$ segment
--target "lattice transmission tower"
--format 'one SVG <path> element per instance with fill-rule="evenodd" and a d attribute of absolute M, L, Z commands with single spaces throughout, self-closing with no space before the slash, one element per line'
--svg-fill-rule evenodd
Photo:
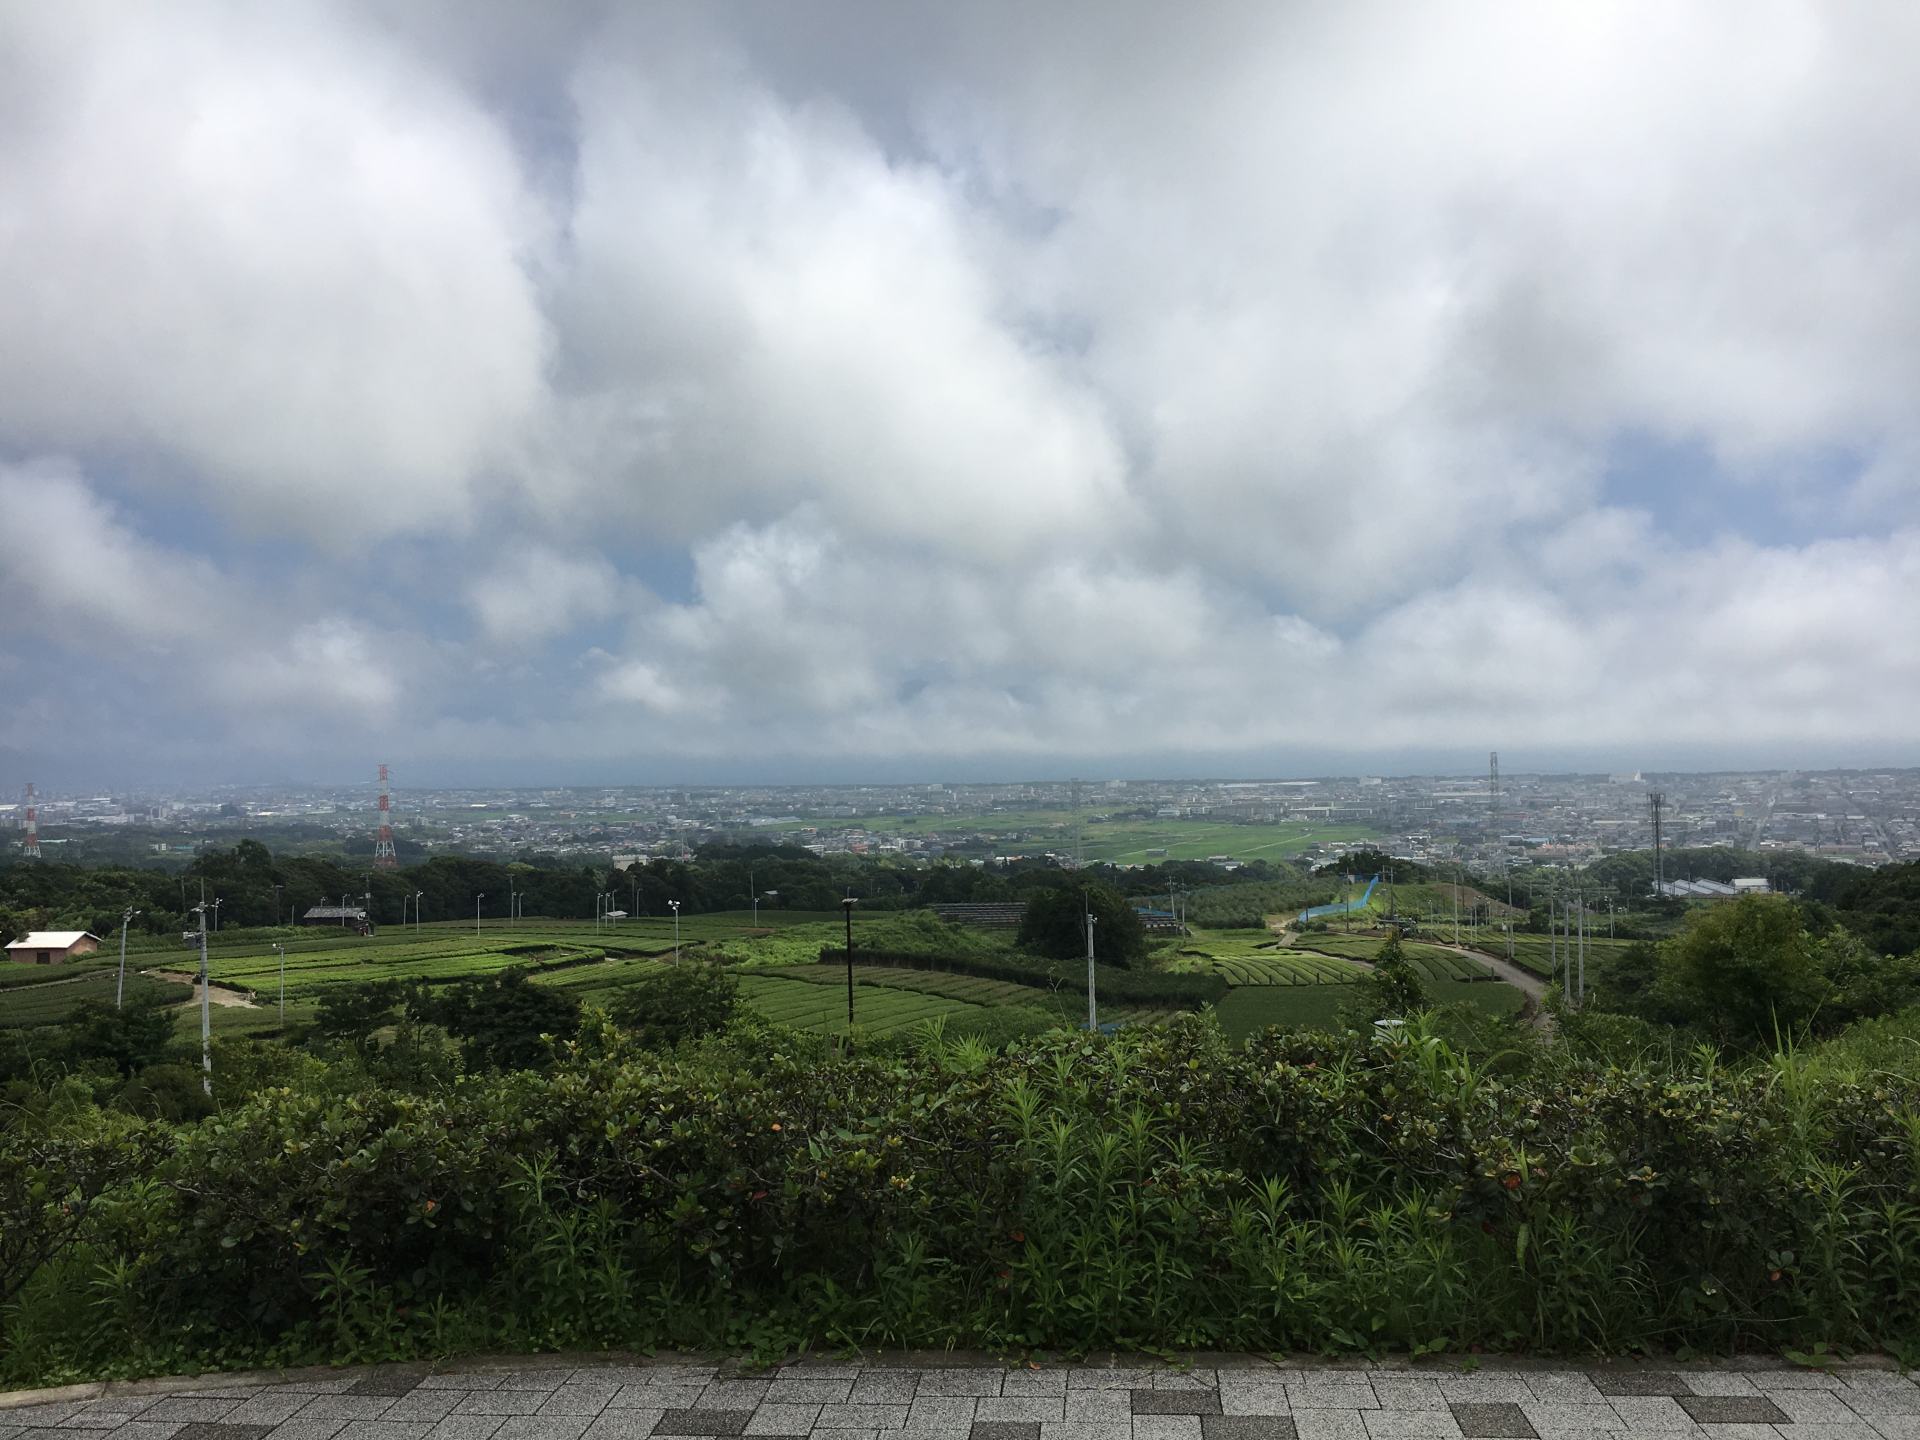
<path fill-rule="evenodd" d="M 381 869 L 394 868 L 398 865 L 391 824 L 388 765 L 380 764 L 378 768 L 379 785 L 378 808 L 379 823 L 373 859 L 374 866 Z"/>

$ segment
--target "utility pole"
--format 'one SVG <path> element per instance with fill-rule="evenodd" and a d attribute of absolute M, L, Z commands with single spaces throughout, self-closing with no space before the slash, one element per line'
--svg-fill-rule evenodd
<path fill-rule="evenodd" d="M 284 1028 L 286 999 L 285 982 L 285 945 L 276 943 L 274 947 L 278 954 L 279 962 L 279 1013 L 280 1023 Z"/>
<path fill-rule="evenodd" d="M 1097 1033 L 1096 971 L 1094 941 L 1095 919 L 1088 908 L 1085 918 L 1088 1008 L 1088 1033 Z"/>
<path fill-rule="evenodd" d="M 681 901 L 677 900 L 668 900 L 668 904 L 673 913 L 674 923 L 674 963 L 678 965 L 680 958 L 680 939 L 679 920 Z M 849 934 L 849 983 L 851 984 L 851 967 L 850 909 L 848 926 Z"/>
<path fill-rule="evenodd" d="M 481 902 L 486 898 L 484 893 L 476 894 L 475 905 L 476 927 L 476 938 L 481 935 Z"/>
<path fill-rule="evenodd" d="M 116 1009 L 122 1008 L 126 962 L 127 931 L 130 920 L 143 912 L 127 907 L 123 914 L 118 981 L 116 991 Z"/>

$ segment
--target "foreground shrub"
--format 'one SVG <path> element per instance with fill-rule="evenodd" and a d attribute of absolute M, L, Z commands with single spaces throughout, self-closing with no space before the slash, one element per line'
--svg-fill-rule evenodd
<path fill-rule="evenodd" d="M 702 962 L 667 967 L 618 991 L 612 1005 L 612 1018 L 640 1044 L 649 1048 L 664 1047 L 724 1030 L 731 1022 L 738 1006 L 738 984 L 731 975 Z"/>
<path fill-rule="evenodd" d="M 1920 1091 L 1910 1074 L 1859 1081 L 1786 1058 L 1746 1071 L 1610 1065 L 1554 1056 L 1505 1077 L 1460 1054 L 1417 1015 L 1389 1037 L 1262 1034 L 1238 1050 L 1198 1017 L 1101 1037 L 1057 1030 L 995 1052 L 970 1037 L 833 1053 L 821 1039 L 760 1027 L 653 1054 L 607 1035 L 566 1048 L 550 1073 L 468 1074 L 422 1095 L 369 1086 L 321 1094 L 271 1086 L 205 1124 L 177 1128 L 96 1114 L 99 1131 L 1 1155 L 36 1178 L 0 1186 L 1 1223 L 23 1218 L 31 1240 L 6 1252 L 31 1275 L 10 1315 L 0 1378 L 12 1381 L 195 1365 L 409 1357 L 477 1347 L 881 1345 L 1096 1348 L 1628 1350 L 1635 1347 L 1909 1349 L 1920 1330 Z"/>

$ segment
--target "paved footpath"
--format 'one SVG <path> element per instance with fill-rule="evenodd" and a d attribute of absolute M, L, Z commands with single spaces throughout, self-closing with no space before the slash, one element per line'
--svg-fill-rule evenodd
<path fill-rule="evenodd" d="M 907 1354 L 849 1363 L 804 1360 L 760 1371 L 734 1360 L 561 1357 L 149 1380 L 0 1395 L 0 1440 L 642 1440 L 647 1437 L 807 1437 L 811 1440 L 1411 1440 L 1415 1437 L 1706 1437 L 1710 1440 L 1920 1440 L 1920 1385 L 1888 1368 L 1860 1364 L 1825 1373 L 1751 1363 L 1551 1367 L 1503 1362 L 1382 1365 L 1279 1364 L 1251 1357 L 1201 1356 L 1190 1365 L 1115 1362 L 1009 1367 L 982 1357 Z"/>

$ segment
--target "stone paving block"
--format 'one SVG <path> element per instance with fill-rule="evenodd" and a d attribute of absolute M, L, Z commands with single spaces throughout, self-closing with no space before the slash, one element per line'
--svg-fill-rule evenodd
<path fill-rule="evenodd" d="M 905 1429 L 922 1429 L 958 1425 L 970 1427 L 974 1419 L 978 1398 L 970 1396 L 928 1396 L 922 1395 L 910 1403 Z"/>
<path fill-rule="evenodd" d="M 113 1440 L 171 1440 L 187 1422 L 152 1422 L 136 1419 L 121 1426 L 113 1432 Z M 270 1436 L 279 1436 L 279 1429 L 270 1432 Z"/>
<path fill-rule="evenodd" d="M 459 1393 L 454 1391 L 417 1389 L 412 1393 L 395 1399 L 393 1405 L 381 1418 L 388 1421 L 437 1423 L 452 1413 L 460 1398 Z"/>
<path fill-rule="evenodd" d="M 1852 1422 L 1838 1423 L 1779 1424 L 1771 1427 L 1775 1440 L 1884 1440 L 1879 1432 L 1863 1420 L 1856 1419 Z"/>
<path fill-rule="evenodd" d="M 917 1426 L 911 1423 L 901 1430 L 880 1432 L 885 1440 L 970 1440 L 971 1421 Z M 837 1435 L 834 1440 L 841 1440 Z"/>
<path fill-rule="evenodd" d="M 1895 1414 L 1874 1414 L 1862 1417 L 1884 1440 L 1920 1440 L 1920 1417 Z"/>
<path fill-rule="evenodd" d="M 582 1415 L 538 1415 L 507 1417 L 499 1429 L 495 1431 L 492 1440 L 580 1440 L 594 1417 Z"/>
<path fill-rule="evenodd" d="M 1842 1389 L 1842 1383 L 1837 1376 L 1823 1371 L 1795 1367 L 1784 1369 L 1770 1369 L 1745 1372 L 1754 1384 L 1763 1391 L 1790 1389 Z"/>
<path fill-rule="evenodd" d="M 1529 1388 L 1523 1376 L 1490 1372 L 1473 1372 L 1438 1376 L 1437 1382 L 1443 1402 L 1482 1403 L 1521 1403 L 1537 1398 Z"/>
<path fill-rule="evenodd" d="M 433 1423 L 428 1433 L 428 1440 L 489 1440 L 508 1417 L 493 1415 L 462 1415 L 455 1413 Z"/>
<path fill-rule="evenodd" d="M 1064 1413 L 1065 1393 L 1057 1396 L 1020 1396 L 980 1397 L 976 1403 L 975 1418 L 980 1421 L 1062 1421 L 1066 1418 Z"/>
<path fill-rule="evenodd" d="M 1370 1381 L 1379 1406 L 1384 1409 L 1403 1410 L 1431 1409 L 1444 1411 L 1446 1403 L 1436 1378 L 1408 1375 L 1374 1374 Z"/>
<path fill-rule="evenodd" d="M 1224 1415 L 1235 1416 L 1284 1415 L 1291 1410 L 1285 1386 L 1274 1373 L 1263 1372 L 1249 1375 L 1222 1374 L 1218 1389 Z"/>
<path fill-rule="evenodd" d="M 1075 1391 L 1070 1389 L 1064 1398 L 1065 1423 L 1098 1424 L 1121 1427 L 1130 1435 L 1132 1413 L 1131 1392 L 1122 1390 Z"/>
<path fill-rule="evenodd" d="M 1136 1388 L 1130 1391 L 1132 1413 L 1136 1417 L 1147 1415 L 1185 1415 L 1221 1414 L 1221 1400 L 1214 1391 L 1163 1391 Z"/>
<path fill-rule="evenodd" d="M 1361 1412 L 1370 1440 L 1458 1440 L 1462 1432 L 1448 1410 L 1391 1410 L 1385 1408 Z"/>
<path fill-rule="evenodd" d="M 1129 1390 L 1134 1388 L 1151 1387 L 1151 1371 L 1139 1368 L 1081 1366 L 1068 1369 L 1068 1390 Z"/>
<path fill-rule="evenodd" d="M 1864 1423 L 1858 1415 L 1850 1409 L 1838 1395 L 1828 1391 L 1800 1390 L 1796 1391 L 1777 1391 L 1767 1396 L 1787 1417 L 1786 1421 L 1777 1423 L 1804 1424 L 1847 1424 Z"/>
<path fill-rule="evenodd" d="M 670 1386 L 622 1385 L 610 1398 L 606 1408 L 613 1409 L 633 1408 L 668 1409 L 699 1408 L 698 1401 L 705 1392 L 706 1386 Z"/>
<path fill-rule="evenodd" d="M 811 1429 L 821 1407 L 817 1405 L 783 1405 L 763 1404 L 756 1409 L 742 1432 L 747 1435 L 770 1435 L 781 1436 L 806 1435 Z"/>
<path fill-rule="evenodd" d="M 1041 1440 L 1041 1422 L 1011 1421 L 974 1421 L 970 1431 L 971 1440 Z"/>
<path fill-rule="evenodd" d="M 1132 1422 L 1130 1417 L 1119 1421 L 1086 1421 L 1040 1422 L 1040 1440 L 1132 1440 Z"/>
<path fill-rule="evenodd" d="M 1536 1400 L 1543 1403 L 1561 1405 L 1602 1404 L 1606 1399 L 1585 1374 L 1576 1372 L 1527 1372 L 1522 1378 Z"/>
<path fill-rule="evenodd" d="M 424 1390 L 448 1390 L 489 1391 L 498 1389 L 500 1377 L 496 1374 L 483 1374 L 475 1372 L 449 1372 L 429 1374 L 422 1379 L 417 1389 Z"/>
<path fill-rule="evenodd" d="M 1001 1395 L 1005 1372 L 995 1369 L 969 1369 L 943 1368 L 927 1370 L 920 1375 L 916 1397 L 951 1396 L 992 1397 Z"/>
<path fill-rule="evenodd" d="M 847 1402 L 854 1382 L 852 1379 L 811 1379 L 791 1378 L 784 1373 L 772 1381 L 762 1403 L 789 1404 L 838 1404 Z"/>
<path fill-rule="evenodd" d="M 552 1392 L 573 1378 L 574 1372 L 570 1367 L 556 1367 L 551 1369 L 509 1370 L 502 1373 L 499 1389 L 505 1391 Z"/>
<path fill-rule="evenodd" d="M 350 1388 L 355 1381 L 354 1375 L 334 1375 L 330 1373 L 315 1373 L 294 1378 L 279 1384 L 264 1387 L 262 1394 L 300 1393 L 313 1394 L 342 1393 Z"/>
<path fill-rule="evenodd" d="M 1757 1395 L 1715 1393 L 1676 1397 L 1676 1403 L 1694 1422 L 1719 1424 L 1734 1423 L 1769 1424 L 1788 1420 L 1786 1413 L 1770 1399 Z"/>
<path fill-rule="evenodd" d="M 1297 1440 L 1295 1421 L 1288 1415 L 1250 1415 L 1228 1414 L 1201 1417 L 1203 1440 Z"/>
<path fill-rule="evenodd" d="M 862 1404 L 907 1404 L 915 1398 L 920 1378 L 918 1370 L 905 1369 L 896 1371 L 870 1370 L 855 1378 L 847 1403 Z M 756 1382 L 733 1382 L 737 1384 L 750 1384 Z"/>
<path fill-rule="evenodd" d="M 349 1421 L 337 1435 L 336 1440 L 424 1440 L 434 1422 L 420 1421 L 390 1421 L 383 1418 L 379 1420 Z"/>
<path fill-rule="evenodd" d="M 223 1420 L 243 1402 L 236 1400 L 220 1400 L 204 1398 L 167 1397 L 158 1401 L 142 1413 L 142 1418 L 151 1421 L 177 1421 L 215 1423 Z M 325 1400 L 337 1403 L 341 1397 L 315 1397 L 307 1401 L 309 1405 Z M 343 1414 L 338 1418 L 354 1418 L 348 1414 Z"/>
<path fill-rule="evenodd" d="M 904 1427 L 908 1414 L 908 1404 L 861 1404 L 849 1402 L 841 1405 L 827 1404 L 821 1406 L 813 1428 L 817 1430 L 835 1430 L 896 1429 Z"/>
<path fill-rule="evenodd" d="M 497 1416 L 530 1415 L 536 1413 L 549 1396 L 545 1392 L 499 1390 L 469 1393 L 461 1396 L 451 1415 L 490 1415 Z"/>
<path fill-rule="evenodd" d="M 74 1400 L 19 1407 L 5 1411 L 9 1425 L 19 1428 L 54 1428 L 69 1418 L 80 1413 L 89 1402 Z"/>
<path fill-rule="evenodd" d="M 1611 1397 L 1609 1403 L 1624 1423 L 1622 1427 L 1637 1432 L 1691 1430 L 1696 1423 L 1671 1395 L 1621 1395 Z"/>
<path fill-rule="evenodd" d="M 348 1422 L 344 1419 L 297 1415 L 272 1429 L 267 1440 L 331 1440 Z M 487 1440 L 487 1435 L 436 1437 L 436 1440 Z"/>
<path fill-rule="evenodd" d="M 1908 1384 L 1900 1387 L 1858 1387 L 1850 1385 L 1845 1390 L 1838 1392 L 1842 1400 L 1859 1415 L 1876 1420 L 1883 1417 L 1920 1415 L 1920 1390 Z"/>
<path fill-rule="evenodd" d="M 1359 1409 L 1318 1408 L 1312 1410 L 1297 1412 L 1293 1416 L 1298 1440 L 1368 1440 L 1369 1433 L 1363 1417 L 1365 1412 Z"/>
<path fill-rule="evenodd" d="M 592 1418 L 604 1410 L 622 1387 L 608 1383 L 587 1384 L 572 1382 L 560 1387 L 545 1397 L 535 1414 L 539 1416 Z"/>
<path fill-rule="evenodd" d="M 798 1378 L 838 1379 L 855 1380 L 870 1369 L 867 1365 L 828 1361 L 815 1357 L 805 1357 L 782 1364 L 777 1373 Z"/>
<path fill-rule="evenodd" d="M 318 1395 L 310 1398 L 298 1413 L 296 1418 L 359 1420 L 379 1419 L 396 1403 L 394 1398 L 381 1396 L 357 1396 L 343 1393 L 330 1395 Z"/>
<path fill-rule="evenodd" d="M 1704 1396 L 1752 1396 L 1760 1394 L 1760 1390 L 1748 1375 L 1737 1371 L 1688 1371 L 1684 1376 L 1693 1394 Z"/>
<path fill-rule="evenodd" d="M 1318 1378 L 1299 1382 L 1288 1380 L 1286 1387 L 1290 1409 L 1295 1413 L 1311 1409 L 1357 1410 L 1378 1408 L 1378 1402 L 1368 1378 L 1364 1375 L 1331 1377 L 1329 1372 L 1322 1372 Z"/>
<path fill-rule="evenodd" d="M 227 1425 L 217 1422 L 196 1421 L 183 1424 L 175 1436 L 185 1436 L 189 1440 L 264 1440 L 273 1427 L 261 1425 Z"/>
<path fill-rule="evenodd" d="M 1592 1403 L 1555 1403 L 1525 1402 L 1521 1406 L 1523 1412 L 1543 1438 L 1549 1431 L 1599 1433 L 1624 1427 L 1618 1415 L 1609 1404 L 1599 1401 Z"/>
<path fill-rule="evenodd" d="M 1183 1371 L 1177 1370 L 1153 1371 L 1151 1388 L 1158 1390 L 1212 1390 L 1217 1386 L 1219 1378 L 1217 1371 L 1209 1367 Z"/>
<path fill-rule="evenodd" d="M 1537 1432 L 1517 1402 L 1504 1401 L 1486 1402 L 1452 1402 L 1450 1409 L 1461 1434 L 1471 1440 L 1498 1440 L 1502 1437 L 1513 1437 L 1517 1440 L 1538 1440 Z"/>
<path fill-rule="evenodd" d="M 1684 1378 L 1676 1372 L 1634 1371 L 1588 1371 L 1588 1376 L 1597 1391 L 1604 1396 L 1650 1397 L 1679 1395 L 1693 1393 Z"/>
<path fill-rule="evenodd" d="M 657 1435 L 702 1436 L 737 1436 L 743 1432 L 746 1423 L 751 1417 L 752 1411 L 703 1410 L 690 1408 L 686 1409 L 670 1409 L 663 1412 L 653 1431 Z"/>
<path fill-rule="evenodd" d="M 400 1371 L 380 1371 L 360 1378 L 344 1393 L 359 1395 L 376 1395 L 396 1398 L 411 1393 L 418 1385 L 423 1376 L 418 1373 L 408 1373 Z"/>
<path fill-rule="evenodd" d="M 1192 1413 L 1158 1414 L 1135 1414 L 1132 1424 L 1132 1440 L 1202 1440 L 1201 1415 Z"/>
<path fill-rule="evenodd" d="M 641 1440 L 650 1435 L 664 1412 L 659 1408 L 609 1409 L 590 1422 L 584 1434 L 584 1440 Z"/>
<path fill-rule="evenodd" d="M 313 1397 L 299 1394 L 265 1393 L 244 1401 L 226 1417 L 226 1423 L 278 1426 L 298 1414 Z"/>
<path fill-rule="evenodd" d="M 1067 1393 L 1067 1371 L 1056 1369 L 1052 1370 L 1016 1370 L 1008 1372 L 1002 1379 L 1002 1395 L 1007 1397 L 1058 1396 L 1064 1397 Z"/>
<path fill-rule="evenodd" d="M 1713 1440 L 1778 1440 L 1779 1431 L 1772 1424 L 1760 1423 L 1729 1422 L 1701 1427 L 1700 1434 Z"/>

